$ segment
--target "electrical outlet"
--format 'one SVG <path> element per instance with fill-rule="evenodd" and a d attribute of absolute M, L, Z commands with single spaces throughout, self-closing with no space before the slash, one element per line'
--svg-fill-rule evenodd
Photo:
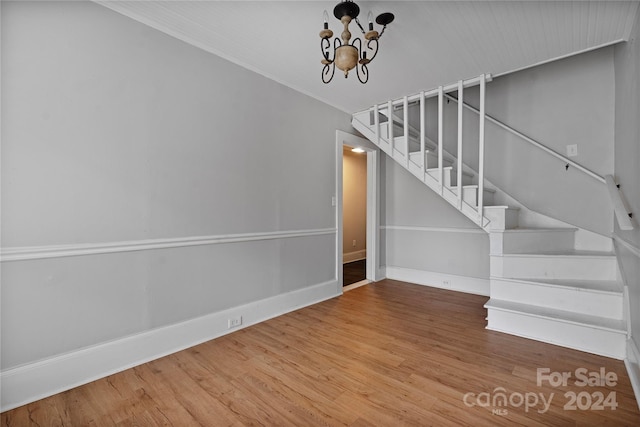
<path fill-rule="evenodd" d="M 356 240 L 353 240 L 352 245 L 354 248 L 356 245 Z"/>
<path fill-rule="evenodd" d="M 451 285 L 449 280 L 443 280 L 442 282 L 443 286 L 449 288 Z"/>
<path fill-rule="evenodd" d="M 568 145 L 566 146 L 567 156 L 570 157 L 576 157 L 578 154 L 578 149 L 577 144 L 571 144 L 573 145 Z"/>
<path fill-rule="evenodd" d="M 240 326 L 242 323 L 242 317 L 240 316 L 232 318 L 230 318 L 228 320 L 228 329 Z"/>

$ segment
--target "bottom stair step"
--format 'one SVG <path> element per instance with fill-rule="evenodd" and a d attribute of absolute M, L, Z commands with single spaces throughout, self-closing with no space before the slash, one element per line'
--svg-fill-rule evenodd
<path fill-rule="evenodd" d="M 493 330 L 592 353 L 621 360 L 626 357 L 626 326 L 625 321 L 582 314 L 560 310 L 500 300 L 490 299 L 484 306 L 488 312 L 488 320 L 487 329 Z"/>
<path fill-rule="evenodd" d="M 523 279 L 490 277 L 490 295 L 494 300 L 524 304 L 535 306 L 543 306 L 549 309 L 554 309 L 581 314 L 613 319 L 622 319 L 624 314 L 623 305 L 623 292 L 616 281 L 572 280 L 563 280 Z"/>

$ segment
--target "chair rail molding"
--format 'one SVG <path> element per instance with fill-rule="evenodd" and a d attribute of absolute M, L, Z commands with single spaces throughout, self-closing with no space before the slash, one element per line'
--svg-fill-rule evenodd
<path fill-rule="evenodd" d="M 286 239 L 298 237 L 305 237 L 336 234 L 336 228 L 322 228 L 320 229 L 292 230 L 265 232 L 219 235 L 212 235 L 143 240 L 63 245 L 52 245 L 32 247 L 9 247 L 0 249 L 0 262 L 20 261 L 102 254 L 185 247 L 244 242 L 267 240 Z"/>

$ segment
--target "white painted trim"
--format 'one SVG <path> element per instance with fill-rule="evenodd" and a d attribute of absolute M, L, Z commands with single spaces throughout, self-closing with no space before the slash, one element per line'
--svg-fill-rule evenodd
<path fill-rule="evenodd" d="M 351 262 L 358 261 L 364 259 L 366 259 L 367 255 L 367 249 L 362 249 L 364 250 L 360 250 L 343 254 L 343 264 Z"/>
<path fill-rule="evenodd" d="M 379 254 L 380 236 L 379 232 L 380 220 L 380 216 L 379 212 L 380 208 L 380 157 L 378 149 L 367 151 L 367 202 L 366 223 L 367 255 L 366 278 L 372 281 L 381 280 L 377 268 L 380 264 Z"/>
<path fill-rule="evenodd" d="M 490 286 L 490 281 L 487 279 L 426 271 L 393 266 L 386 266 L 386 275 L 388 279 L 397 280 L 427 286 L 485 296 L 489 296 Z M 449 285 L 444 285 L 445 281 Z"/>
<path fill-rule="evenodd" d="M 408 226 L 388 225 L 379 227 L 382 229 L 389 230 L 416 231 L 417 232 L 434 232 L 457 233 L 482 234 L 487 234 L 484 230 L 477 228 L 458 228 L 436 227 L 409 226 Z"/>
<path fill-rule="evenodd" d="M 239 328 L 227 329 L 227 318 L 242 316 L 243 328 L 340 295 L 336 290 L 336 282 L 333 280 L 294 291 L 235 307 L 183 322 L 170 325 L 39 361 L 0 372 L 0 381 L 2 385 L 1 408 L 2 412 L 64 391 L 216 338 L 238 330 Z"/>
<path fill-rule="evenodd" d="M 502 72 L 492 75 L 492 78 L 495 79 L 507 75 L 519 72 L 525 70 L 543 65 L 575 56 L 585 53 L 593 51 L 606 47 L 614 45 L 619 43 L 628 41 L 629 36 L 628 34 L 626 39 L 624 38 L 608 42 L 595 46 L 590 47 L 580 50 L 572 52 L 541 61 L 536 63 L 513 69 L 508 71 Z"/>
<path fill-rule="evenodd" d="M 640 350 L 632 337 L 627 340 L 627 356 L 624 361 L 635 396 L 639 409 L 640 407 Z"/>
<path fill-rule="evenodd" d="M 367 220 L 366 228 L 367 250 L 367 266 L 366 279 L 373 281 L 377 281 L 381 279 L 378 268 L 379 264 L 379 199 L 380 185 L 378 148 L 369 140 L 340 130 L 336 130 L 336 171 L 335 192 L 337 201 L 336 208 L 336 223 L 337 227 L 336 240 L 336 277 L 339 288 L 337 292 L 343 292 L 343 269 L 341 260 L 343 260 L 343 161 L 343 145 L 358 146 L 367 151 Z"/>
<path fill-rule="evenodd" d="M 614 234 L 613 237 L 614 240 L 619 243 L 637 257 L 640 258 L 640 248 L 637 247 L 631 243 L 625 240 L 619 236 Z"/>
<path fill-rule="evenodd" d="M 381 266 L 377 271 L 378 277 L 377 281 L 382 280 L 387 278 L 387 275 L 386 266 Z"/>
<path fill-rule="evenodd" d="M 199 236 L 162 239 L 153 239 L 134 241 L 128 241 L 67 245 L 56 245 L 33 247 L 11 247 L 0 250 L 0 262 L 32 260 L 76 256 L 126 252 L 156 249 L 162 249 L 195 246 L 244 242 L 324 235 L 336 234 L 336 228 L 326 228 L 324 229 L 316 229 L 251 233 L 223 235 Z"/>
<path fill-rule="evenodd" d="M 369 280 L 365 279 L 365 280 L 360 281 L 343 287 L 343 292 L 346 292 L 357 288 L 368 284 L 373 283 Z"/>

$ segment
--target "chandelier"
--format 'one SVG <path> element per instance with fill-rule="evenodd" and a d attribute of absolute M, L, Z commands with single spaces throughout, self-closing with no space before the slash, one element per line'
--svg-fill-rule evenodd
<path fill-rule="evenodd" d="M 368 29 L 366 33 L 358 19 L 360 8 L 356 3 L 350 0 L 344 0 L 336 5 L 333 12 L 335 17 L 343 23 L 344 29 L 341 35 L 342 41 L 337 36 L 333 41 L 333 49 L 330 40 L 334 33 L 328 28 L 328 15 L 325 9 L 324 14 L 324 28 L 320 33 L 323 58 L 321 62 L 324 66 L 322 72 L 322 80 L 325 84 L 330 82 L 334 75 L 336 67 L 344 72 L 347 79 L 349 71 L 355 68 L 358 79 L 363 84 L 368 81 L 368 70 L 367 66 L 377 55 L 379 44 L 379 40 L 388 24 L 394 20 L 394 15 L 390 13 L 383 13 L 376 17 L 376 23 L 383 26 L 379 33 L 373 29 L 372 12 L 368 13 Z M 351 34 L 348 26 L 353 19 L 363 33 L 365 41 L 357 37 L 350 44 Z"/>

